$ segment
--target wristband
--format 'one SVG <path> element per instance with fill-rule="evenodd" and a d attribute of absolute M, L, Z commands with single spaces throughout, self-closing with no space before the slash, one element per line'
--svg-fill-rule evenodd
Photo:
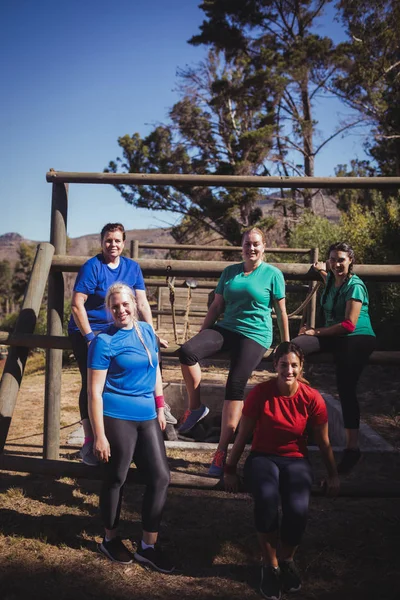
<path fill-rule="evenodd" d="M 155 400 L 156 406 L 157 409 L 166 407 L 165 406 L 165 404 L 164 395 L 158 395 L 160 396 L 155 396 Z"/>
<path fill-rule="evenodd" d="M 355 325 L 348 319 L 345 320 L 341 322 L 341 326 L 349 333 L 353 333 L 355 329 Z"/>
<path fill-rule="evenodd" d="M 237 466 L 235 465 L 225 464 L 224 469 L 224 473 L 228 475 L 235 475 L 237 471 Z"/>
<path fill-rule="evenodd" d="M 90 332 L 84 335 L 83 337 L 85 338 L 86 342 L 90 342 L 96 337 L 92 330 Z"/>

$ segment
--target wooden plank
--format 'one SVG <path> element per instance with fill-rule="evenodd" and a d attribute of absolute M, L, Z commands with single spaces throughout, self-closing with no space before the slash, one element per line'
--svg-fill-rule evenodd
<path fill-rule="evenodd" d="M 77 183 L 84 184 L 137 185 L 198 186 L 239 187 L 300 189 L 391 189 L 400 188 L 400 177 L 299 177 L 265 176 L 200 175 L 162 174 L 131 173 L 124 174 L 85 172 L 65 172 L 52 170 L 46 174 L 46 182 Z"/>
<path fill-rule="evenodd" d="M 102 480 L 102 467 L 90 467 L 82 463 L 64 460 L 50 460 L 4 454 L 0 456 L 0 469 L 4 471 L 21 472 L 44 475 L 58 479 L 64 477 Z M 400 484 L 395 481 L 362 484 L 358 482 L 354 483 L 342 483 L 339 494 L 342 497 L 359 498 L 363 497 L 374 498 L 400 498 Z M 171 480 L 170 487 L 196 490 L 223 491 L 222 485 L 219 479 L 176 471 L 171 471 Z M 143 479 L 137 469 L 130 467 L 127 482 L 136 485 L 143 485 Z M 314 484 L 312 488 L 312 496 L 322 497 L 326 495 L 323 487 Z"/>
<path fill-rule="evenodd" d="M 210 245 L 180 244 L 171 244 L 153 243 L 139 242 L 139 248 L 144 249 L 157 249 L 199 251 L 238 252 L 242 252 L 242 246 Z M 279 253 L 287 254 L 310 254 L 310 248 L 291 248 L 285 247 L 281 248 L 275 247 L 265 248 L 264 253 L 281 254 Z"/>
<path fill-rule="evenodd" d="M 236 263 L 221 261 L 197 261 L 153 259 L 137 259 L 145 277 L 150 276 L 175 276 L 211 278 L 219 277 L 222 271 L 228 266 Z M 366 281 L 400 282 L 400 265 L 369 265 L 354 265 L 354 272 Z M 281 270 L 286 279 L 304 281 L 321 281 L 320 275 L 312 269 L 309 264 L 293 263 L 269 263 Z M 87 261 L 88 257 L 78 256 L 57 255 L 53 257 L 52 270 L 70 272 L 77 272 L 82 265 Z"/>
<path fill-rule="evenodd" d="M 64 336 L 32 335 L 24 333 L 12 333 L 0 331 L 0 344 L 30 348 L 36 347 L 49 348 L 72 349 L 71 343 L 68 337 Z M 369 359 L 369 364 L 380 365 L 400 365 L 400 351 L 387 351 L 379 350 L 373 352 Z M 306 359 L 307 363 L 318 364 L 333 363 L 333 355 L 329 353 L 318 353 L 309 355 Z M 161 353 L 163 357 L 177 357 L 179 345 L 174 344 L 170 344 L 168 348 L 161 348 Z M 229 353 L 218 352 L 209 358 L 220 360 L 229 360 Z M 263 360 L 271 361 L 271 356 L 272 350 L 268 349 L 264 355 Z"/>
<path fill-rule="evenodd" d="M 15 326 L 15 336 L 22 334 L 31 334 L 35 327 L 45 289 L 55 247 L 48 243 L 38 244 L 37 250 L 22 307 Z M 0 453 L 3 451 L 11 421 L 25 367 L 28 351 L 27 346 L 13 346 L 7 357 L 0 385 Z"/>

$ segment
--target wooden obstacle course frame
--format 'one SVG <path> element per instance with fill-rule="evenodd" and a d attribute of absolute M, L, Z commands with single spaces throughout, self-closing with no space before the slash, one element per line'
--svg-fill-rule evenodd
<path fill-rule="evenodd" d="M 385 189 L 400 189 L 400 177 L 331 178 L 215 176 L 181 175 L 114 174 L 102 173 L 65 173 L 52 170 L 46 176 L 47 181 L 53 183 L 52 198 L 50 244 L 39 244 L 37 258 L 47 246 L 45 266 L 40 268 L 34 266 L 20 316 L 14 333 L 4 336 L 4 332 L 0 332 L 0 341 L 14 347 L 16 351 L 9 353 L 0 387 L 0 469 L 48 473 L 50 461 L 57 461 L 57 468 L 66 469 L 68 461 L 59 461 L 60 388 L 62 365 L 62 349 L 70 347 L 69 339 L 62 337 L 62 327 L 64 296 L 64 285 L 62 272 L 76 272 L 88 257 L 71 257 L 66 255 L 68 191 L 68 183 L 103 183 L 113 185 L 193 185 L 235 187 L 294 188 L 364 189 L 368 188 Z M 23 373 L 28 347 L 47 347 L 45 396 L 44 459 L 20 458 L 25 461 L 18 466 L 18 457 L 2 454 Z M 169 275 L 183 277 L 197 275 L 206 278 L 218 277 L 224 268 L 231 263 L 225 262 L 160 260 L 137 259 L 145 276 L 166 276 L 168 265 Z M 353 271 L 367 281 L 400 281 L 400 265 L 356 265 Z M 46 283 L 46 268 L 49 278 L 48 309 L 48 334 L 44 336 L 33 336 L 32 318 L 29 325 L 25 323 L 23 316 L 28 311 L 37 316 Z M 286 279 L 313 282 L 320 281 L 319 275 L 307 265 L 294 263 L 275 264 L 283 273 Z M 389 352 L 383 353 L 375 352 L 371 357 L 370 362 L 383 360 L 385 364 L 399 364 L 400 353 Z M 309 362 L 325 362 L 328 357 L 324 355 L 315 355 Z M 83 465 L 69 463 L 75 467 L 79 472 Z M 83 470 L 81 476 L 87 476 L 90 471 Z M 48 256 L 55 253 L 50 263 Z M 31 301 L 34 306 L 28 306 Z"/>

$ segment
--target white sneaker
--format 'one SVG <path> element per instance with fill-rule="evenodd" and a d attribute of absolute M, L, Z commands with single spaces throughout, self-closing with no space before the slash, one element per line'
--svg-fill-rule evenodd
<path fill-rule="evenodd" d="M 80 456 L 82 460 L 83 463 L 89 466 L 98 466 L 99 462 L 97 458 L 95 456 L 93 452 L 93 442 L 91 441 L 89 442 L 84 443 L 80 451 Z"/>
<path fill-rule="evenodd" d="M 164 408 L 164 412 L 167 424 L 177 425 L 177 420 L 173 415 L 171 412 L 171 407 L 167 404 L 165 404 Z"/>

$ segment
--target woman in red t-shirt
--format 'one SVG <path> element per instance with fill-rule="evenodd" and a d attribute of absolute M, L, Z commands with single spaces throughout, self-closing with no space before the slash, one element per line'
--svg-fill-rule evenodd
<path fill-rule="evenodd" d="M 266 599 L 279 600 L 282 590 L 287 592 L 300 590 L 301 581 L 292 559 L 305 531 L 312 480 L 311 466 L 307 458 L 307 438 L 305 432 L 307 424 L 312 428 L 314 438 L 320 449 L 328 474 L 326 485 L 328 495 L 336 495 L 340 486 L 334 458 L 328 435 L 328 418 L 325 403 L 318 391 L 308 386 L 302 378 L 304 356 L 302 350 L 292 342 L 283 342 L 277 348 L 274 358 L 274 365 L 278 377 L 255 386 L 247 397 L 244 406 L 239 432 L 226 464 L 224 472 L 225 490 L 237 491 L 236 466 L 243 452 L 247 440 L 254 431 L 252 449 L 245 465 L 245 480 L 254 500 L 255 523 L 263 559 L 261 574 L 260 592 Z M 277 556 L 279 499 L 282 507 L 282 520 L 280 530 L 279 561 Z"/>

